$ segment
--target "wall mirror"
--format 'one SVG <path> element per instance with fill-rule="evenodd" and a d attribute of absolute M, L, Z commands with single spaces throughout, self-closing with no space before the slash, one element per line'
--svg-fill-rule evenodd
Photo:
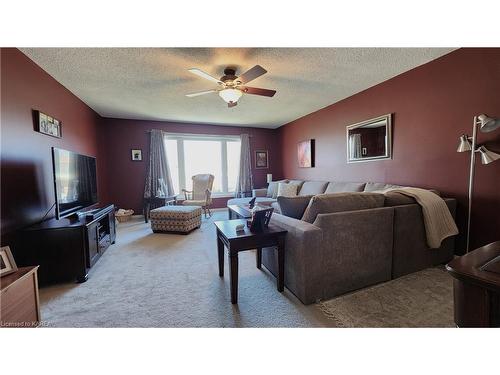
<path fill-rule="evenodd" d="M 379 160 L 392 158 L 392 143 L 391 114 L 387 114 L 382 116 L 354 124 L 347 126 L 347 163 Z"/>

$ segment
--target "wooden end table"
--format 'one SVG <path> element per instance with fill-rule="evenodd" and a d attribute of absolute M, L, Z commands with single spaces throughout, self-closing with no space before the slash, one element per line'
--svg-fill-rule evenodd
<path fill-rule="evenodd" d="M 454 278 L 454 308 L 455 322 L 458 327 L 500 327 L 500 240 L 482 247 L 454 259 L 446 266 L 448 271 Z"/>
<path fill-rule="evenodd" d="M 287 231 L 275 225 L 271 224 L 261 232 L 251 232 L 247 226 L 245 218 L 236 220 L 218 221 L 214 223 L 216 227 L 217 235 L 217 241 L 219 274 L 220 278 L 224 276 L 224 247 L 227 247 L 229 256 L 230 274 L 231 304 L 237 304 L 238 286 L 238 253 L 242 251 L 257 249 L 256 260 L 256 267 L 261 270 L 262 248 L 267 247 L 277 247 L 278 257 L 278 267 L 277 290 L 282 293 L 284 289 L 284 267 L 285 245 L 285 238 Z M 244 230 L 237 233 L 235 227 L 239 224 L 245 224 Z"/>
<path fill-rule="evenodd" d="M 1 302 L 0 307 L 0 327 L 35 327 L 39 325 L 40 319 L 40 309 L 37 271 L 39 266 L 30 266 L 28 267 L 20 267 L 16 272 L 6 275 L 1 278 L 0 298 Z"/>

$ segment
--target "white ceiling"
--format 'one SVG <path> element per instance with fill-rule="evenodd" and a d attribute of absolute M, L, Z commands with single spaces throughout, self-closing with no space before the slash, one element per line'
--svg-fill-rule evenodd
<path fill-rule="evenodd" d="M 275 128 L 329 105 L 450 52 L 452 48 L 248 48 L 244 49 L 224 48 L 22 48 L 21 51 L 103 117 L 173 121 Z M 184 94 L 213 88 L 217 85 L 194 75 L 187 70 L 196 67 L 218 78 L 222 76 L 224 68 L 229 65 L 237 67 L 237 75 L 258 64 L 269 71 L 248 85 L 277 90 L 276 96 L 270 98 L 244 94 L 235 108 L 228 108 L 225 102 L 215 93 L 188 99 Z"/>

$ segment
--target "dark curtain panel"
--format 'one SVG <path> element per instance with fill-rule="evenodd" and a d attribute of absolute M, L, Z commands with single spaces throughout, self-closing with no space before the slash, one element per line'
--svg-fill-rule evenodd
<path fill-rule="evenodd" d="M 150 131 L 150 144 L 148 169 L 145 184 L 144 197 L 149 198 L 157 196 L 169 196 L 174 195 L 174 191 L 167 159 L 166 148 L 164 141 L 164 133 L 160 130 L 155 130 Z"/>
<path fill-rule="evenodd" d="M 247 134 L 241 134 L 241 148 L 240 159 L 239 172 L 235 194 L 236 197 L 240 196 L 242 193 L 246 193 L 250 192 L 253 188 L 252 164 L 250 148 L 250 136 Z"/>

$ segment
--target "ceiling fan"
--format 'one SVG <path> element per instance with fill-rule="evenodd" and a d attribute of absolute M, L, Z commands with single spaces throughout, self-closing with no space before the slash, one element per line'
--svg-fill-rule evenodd
<path fill-rule="evenodd" d="M 187 94 L 185 95 L 188 97 L 194 97 L 211 93 L 217 93 L 228 105 L 228 107 L 235 107 L 238 101 L 244 93 L 248 94 L 273 97 L 276 91 L 267 89 L 246 86 L 244 85 L 268 72 L 258 64 L 238 77 L 235 75 L 236 69 L 228 66 L 224 71 L 224 76 L 218 79 L 199 69 L 193 68 L 188 70 L 192 73 L 216 83 L 220 86 L 215 89 Z"/>

